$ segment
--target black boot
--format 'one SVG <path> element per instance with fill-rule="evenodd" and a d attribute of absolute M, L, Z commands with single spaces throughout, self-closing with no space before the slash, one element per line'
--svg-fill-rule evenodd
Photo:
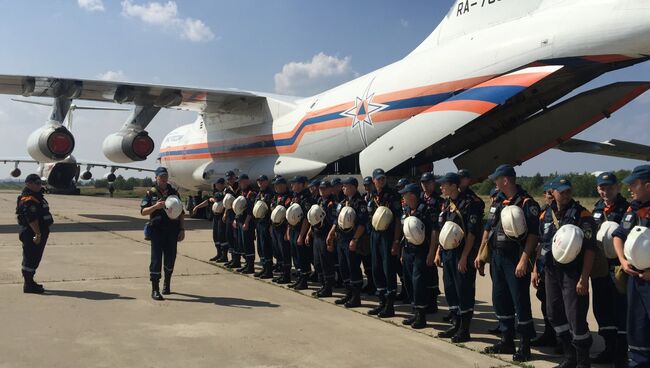
<path fill-rule="evenodd" d="M 217 260 L 217 263 L 227 263 L 228 261 L 227 251 L 225 251 L 223 245 L 221 245 L 220 249 L 222 250 L 221 255 Z"/>
<path fill-rule="evenodd" d="M 571 338 L 569 335 L 565 335 L 559 338 L 564 352 L 564 358 L 560 364 L 553 368 L 575 368 L 577 365 L 577 361 L 576 352 L 575 348 L 571 342 Z"/>
<path fill-rule="evenodd" d="M 501 338 L 501 340 L 493 345 L 485 348 L 484 352 L 488 354 L 515 354 L 515 349 L 514 338 L 511 332 L 503 332 Z"/>
<path fill-rule="evenodd" d="M 599 353 L 591 359 L 591 362 L 595 364 L 610 364 L 614 362 L 615 351 L 616 345 L 616 335 L 611 335 L 607 334 L 609 335 L 604 336 L 605 348 L 602 352 Z"/>
<path fill-rule="evenodd" d="M 500 325 L 498 324 L 493 328 L 487 330 L 487 331 L 489 334 L 499 336 L 501 333 L 500 329 Z"/>
<path fill-rule="evenodd" d="M 222 253 L 221 247 L 219 243 L 215 243 L 215 247 L 217 250 L 217 254 L 208 261 L 215 262 L 221 257 L 221 253 Z"/>
<path fill-rule="evenodd" d="M 471 312 L 461 315 L 460 322 L 460 326 L 458 330 L 455 335 L 451 338 L 451 342 L 456 343 L 462 343 L 470 341 L 471 338 L 470 333 L 470 327 L 473 313 Z"/>
<path fill-rule="evenodd" d="M 43 294 L 45 290 L 44 289 L 42 285 L 38 284 L 34 281 L 34 274 L 23 271 L 24 282 L 23 291 L 24 293 L 37 294 Z"/>
<path fill-rule="evenodd" d="M 395 295 L 390 293 L 386 295 L 386 301 L 384 309 L 378 314 L 379 319 L 380 318 L 387 318 L 394 317 L 395 315 L 394 305 L 395 299 Z"/>
<path fill-rule="evenodd" d="M 241 259 L 240 255 L 233 254 L 232 259 L 232 261 L 226 266 L 230 269 L 236 269 L 241 268 Z"/>
<path fill-rule="evenodd" d="M 454 336 L 458 330 L 460 326 L 460 317 L 454 313 L 452 315 L 451 323 L 452 321 L 452 326 L 448 329 L 444 331 L 438 333 L 438 337 L 443 338 L 450 338 Z"/>
<path fill-rule="evenodd" d="M 283 273 L 278 279 L 276 282 L 279 284 L 287 284 L 291 283 L 291 272 L 290 268 L 285 268 Z"/>
<path fill-rule="evenodd" d="M 171 272 L 165 272 L 163 285 L 163 289 L 162 294 L 165 295 L 170 295 L 171 293 L 170 287 L 171 283 L 171 276 L 172 276 Z"/>
<path fill-rule="evenodd" d="M 591 367 L 591 361 L 589 353 L 589 346 L 585 347 L 576 347 L 576 368 L 587 368 Z"/>
<path fill-rule="evenodd" d="M 307 274 L 302 274 L 293 288 L 295 290 L 304 290 L 308 289 L 308 283 L 309 275 Z"/>
<path fill-rule="evenodd" d="M 255 278 L 259 278 L 266 272 L 267 266 L 265 261 L 262 261 L 262 269 L 260 271 L 256 272 L 253 274 Z"/>
<path fill-rule="evenodd" d="M 247 256 L 246 259 L 246 264 L 241 272 L 243 274 L 254 274 L 255 270 L 255 267 L 254 256 Z"/>
<path fill-rule="evenodd" d="M 367 275 L 367 282 L 362 291 L 367 295 L 371 295 L 369 296 L 375 295 L 376 291 L 376 288 L 374 284 L 374 280 L 372 279 L 372 275 Z"/>
<path fill-rule="evenodd" d="M 526 362 L 531 360 L 530 339 L 526 337 L 521 337 L 520 341 L 519 346 L 515 354 L 513 354 L 513 361 L 518 362 Z"/>
<path fill-rule="evenodd" d="M 151 295 L 152 299 L 159 301 L 165 300 L 164 299 L 160 292 L 159 287 L 159 281 L 152 281 L 152 291 Z"/>
<path fill-rule="evenodd" d="M 378 315 L 384 308 L 386 304 L 386 297 L 384 293 L 380 293 L 378 297 L 379 299 L 379 303 L 376 307 L 369 310 L 368 313 L 370 315 Z"/>
<path fill-rule="evenodd" d="M 333 284 L 333 280 L 325 280 L 323 288 L 314 295 L 318 298 L 322 298 L 331 297 L 332 295 Z"/>
<path fill-rule="evenodd" d="M 350 299 L 344 304 L 345 308 L 356 308 L 361 306 L 361 287 L 353 286 L 352 289 L 352 293 Z"/>
<path fill-rule="evenodd" d="M 260 276 L 261 279 L 271 279 L 273 278 L 272 263 L 268 262 L 266 262 L 263 267 L 263 272 Z"/>
<path fill-rule="evenodd" d="M 627 339 L 625 334 L 618 334 L 616 338 L 616 342 L 614 364 L 614 368 L 628 368 L 628 346 Z"/>
<path fill-rule="evenodd" d="M 531 347 L 551 347 L 555 346 L 559 343 L 556 338 L 556 335 L 553 328 L 548 321 L 545 321 L 545 325 L 544 332 L 540 335 L 532 339 L 531 339 L 530 343 Z"/>
<path fill-rule="evenodd" d="M 425 309 L 423 308 L 416 308 L 415 311 L 414 320 L 411 326 L 414 329 L 422 329 L 426 327 L 426 316 Z"/>
<path fill-rule="evenodd" d="M 449 310 L 447 314 L 441 319 L 445 322 L 452 323 L 455 317 L 455 313 L 451 310 Z"/>
<path fill-rule="evenodd" d="M 409 326 L 413 324 L 415 322 L 416 318 L 416 309 L 414 309 L 412 315 L 402 320 L 402 325 Z"/>
<path fill-rule="evenodd" d="M 335 299 L 335 304 L 340 305 L 347 303 L 351 298 L 352 296 L 352 287 L 348 285 L 346 285 L 346 294 L 342 297 L 336 300 Z"/>

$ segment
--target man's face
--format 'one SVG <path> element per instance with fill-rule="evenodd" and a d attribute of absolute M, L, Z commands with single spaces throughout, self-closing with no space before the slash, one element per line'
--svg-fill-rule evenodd
<path fill-rule="evenodd" d="M 471 184 L 471 178 L 466 177 L 462 177 L 460 181 L 460 187 L 465 188 L 470 186 Z"/>
<path fill-rule="evenodd" d="M 295 182 L 291 184 L 291 190 L 297 193 L 303 191 L 304 187 L 304 184 L 299 182 Z"/>
<path fill-rule="evenodd" d="M 645 202 L 650 200 L 650 181 L 638 179 L 630 184 L 629 189 L 632 195 L 633 199 L 638 201 Z"/>
<path fill-rule="evenodd" d="M 435 183 L 433 180 L 429 180 L 431 181 L 421 182 L 421 184 L 422 190 L 428 193 L 432 193 L 435 189 Z"/>
<path fill-rule="evenodd" d="M 343 186 L 343 192 L 346 196 L 351 197 L 356 193 L 357 189 L 357 187 L 351 184 L 346 184 L 344 185 Z"/>
<path fill-rule="evenodd" d="M 40 192 L 42 187 L 42 183 L 39 179 L 38 181 L 30 182 L 26 183 L 26 186 L 30 191 L 35 192 Z"/>
<path fill-rule="evenodd" d="M 416 202 L 417 200 L 417 196 L 412 192 L 407 192 L 402 195 L 404 199 L 404 201 L 408 204 L 412 204 Z"/>
<path fill-rule="evenodd" d="M 248 179 L 241 179 L 239 182 L 241 188 L 244 189 L 248 189 L 250 185 L 250 180 Z"/>
<path fill-rule="evenodd" d="M 279 184 L 275 184 L 274 187 L 275 192 L 280 193 L 284 193 L 287 189 L 287 184 L 283 183 L 277 183 Z"/>
<path fill-rule="evenodd" d="M 372 180 L 375 186 L 377 189 L 381 189 L 385 186 L 386 182 L 386 178 L 387 177 L 383 176 Z"/>
<path fill-rule="evenodd" d="M 233 186 L 236 182 L 236 178 L 233 176 L 231 176 L 226 179 L 229 186 Z"/>
<path fill-rule="evenodd" d="M 572 199 L 572 189 L 568 189 L 561 192 L 557 190 L 553 190 L 553 196 L 555 200 L 558 204 L 563 206 L 568 204 Z"/>
<path fill-rule="evenodd" d="M 458 185 L 448 182 L 445 182 L 441 183 L 441 190 L 443 195 L 447 197 L 451 197 L 453 194 L 458 192 Z"/>
<path fill-rule="evenodd" d="M 601 185 L 597 186 L 597 190 L 599 195 L 601 199 L 609 201 L 611 201 L 615 200 L 618 195 L 620 190 L 620 186 L 617 184 L 613 184 L 611 185 Z"/>
<path fill-rule="evenodd" d="M 267 189 L 269 185 L 269 181 L 267 180 L 263 180 L 261 181 L 257 181 L 257 184 L 260 189 L 261 190 L 263 191 Z"/>
<path fill-rule="evenodd" d="M 544 192 L 544 198 L 547 204 L 549 204 L 554 200 L 553 191 L 554 190 L 548 190 Z"/>
<path fill-rule="evenodd" d="M 500 191 L 502 191 L 506 188 L 507 184 L 507 181 L 505 177 L 500 176 L 495 179 L 495 184 L 496 188 Z"/>
<path fill-rule="evenodd" d="M 311 191 L 312 195 L 314 195 L 318 193 L 319 193 L 319 188 L 315 186 L 310 186 L 312 187 L 309 187 L 310 193 Z"/>
<path fill-rule="evenodd" d="M 330 192 L 330 190 L 329 188 L 319 187 L 318 189 L 320 197 L 325 197 L 329 196 Z"/>
<path fill-rule="evenodd" d="M 163 174 L 156 177 L 156 180 L 159 185 L 167 185 L 168 181 L 168 176 L 167 174 Z"/>
<path fill-rule="evenodd" d="M 225 187 L 225 184 L 220 183 L 216 183 L 215 186 L 216 190 L 219 191 L 223 191 Z"/>

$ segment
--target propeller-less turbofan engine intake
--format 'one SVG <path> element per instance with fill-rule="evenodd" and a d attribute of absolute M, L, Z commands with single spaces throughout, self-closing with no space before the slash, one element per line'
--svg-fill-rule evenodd
<path fill-rule="evenodd" d="M 43 127 L 39 128 L 30 135 L 27 141 L 27 148 L 28 152 L 33 159 L 39 162 L 46 162 L 59 161 L 64 159 L 70 155 L 74 149 L 75 145 L 74 137 L 70 131 L 57 122 L 51 122 Z"/>
<path fill-rule="evenodd" d="M 88 180 L 92 179 L 92 173 L 90 171 L 86 171 L 82 173 L 81 178 L 83 180 Z"/>
<path fill-rule="evenodd" d="M 10 172 L 10 175 L 15 178 L 20 177 L 21 174 L 21 170 L 17 168 L 16 168 Z"/>
<path fill-rule="evenodd" d="M 113 173 L 107 173 L 104 175 L 104 179 L 105 179 L 110 183 L 117 181 L 116 180 L 116 175 Z"/>
<path fill-rule="evenodd" d="M 113 162 L 120 163 L 126 163 L 136 161 L 144 161 L 154 151 L 154 143 L 146 131 L 121 131 L 110 135 L 103 141 L 103 152 L 106 157 Z"/>

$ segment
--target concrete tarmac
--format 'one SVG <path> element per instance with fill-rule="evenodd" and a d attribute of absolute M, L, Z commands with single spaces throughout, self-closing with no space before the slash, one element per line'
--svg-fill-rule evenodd
<path fill-rule="evenodd" d="M 361 309 L 349 310 L 333 305 L 334 298 L 320 300 L 310 297 L 312 291 L 296 292 L 274 284 L 234 273 L 206 261 L 215 254 L 211 238 L 211 223 L 204 220 L 188 219 L 186 240 L 180 244 L 172 286 L 172 294 L 162 302 L 151 301 L 148 275 L 149 243 L 143 240 L 142 229 L 146 220 L 139 215 L 139 200 L 72 196 L 47 196 L 56 222 L 36 278 L 48 290 L 45 295 L 23 295 L 20 270 L 21 252 L 14 212 L 17 192 L 0 191 L 0 313 L 0 367 L 214 367 L 501 367 L 512 365 L 508 356 L 491 357 L 478 352 L 498 339 L 485 332 L 496 324 L 490 301 L 490 278 L 479 278 L 477 282 L 477 302 L 472 342 L 458 346 L 433 336 L 448 326 L 441 319 L 446 314 L 444 296 L 440 296 L 441 312 L 428 316 L 428 328 L 418 331 L 401 327 L 401 319 L 410 313 L 410 306 L 398 306 L 398 317 L 384 320 L 364 315 L 377 301 L 366 296 Z M 534 367 L 549 367 L 559 360 L 547 349 L 534 352 Z M 533 296 L 533 309 L 539 331 L 541 330 L 539 305 Z M 592 351 L 603 349 L 599 337 Z M 590 315 L 590 325 L 593 331 L 597 326 Z"/>

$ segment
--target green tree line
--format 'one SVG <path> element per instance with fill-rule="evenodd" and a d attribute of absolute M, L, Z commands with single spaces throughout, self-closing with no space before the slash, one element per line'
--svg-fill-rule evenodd
<path fill-rule="evenodd" d="M 132 178 L 125 179 L 122 175 L 118 175 L 113 183 L 113 187 L 117 190 L 132 190 L 137 187 L 149 187 L 153 186 L 153 182 L 152 178 L 147 177 L 142 179 L 136 178 L 130 177 Z M 93 186 L 96 188 L 108 188 L 109 184 L 106 179 L 98 179 L 96 180 L 91 180 L 88 184 L 88 186 Z"/>

